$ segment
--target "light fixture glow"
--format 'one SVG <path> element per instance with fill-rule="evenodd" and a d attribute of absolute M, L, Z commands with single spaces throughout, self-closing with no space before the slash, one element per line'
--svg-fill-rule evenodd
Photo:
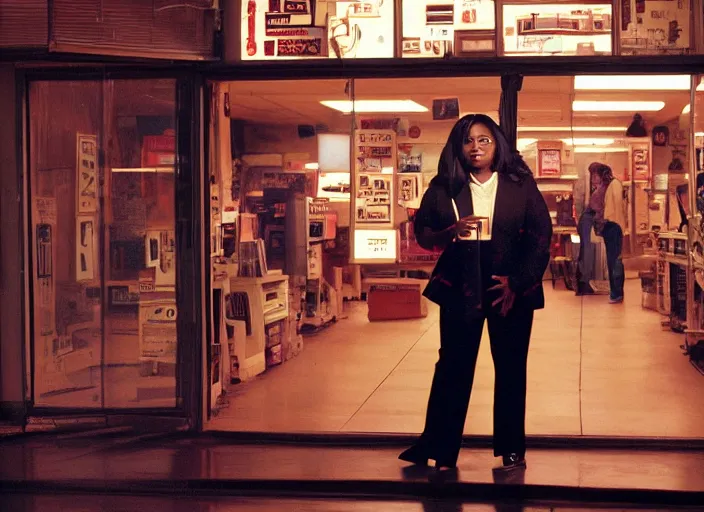
<path fill-rule="evenodd" d="M 304 167 L 307 170 L 317 170 L 319 169 L 319 165 L 317 162 L 314 162 L 310 163 L 306 163 Z"/>
<path fill-rule="evenodd" d="M 696 89 L 696 91 L 704 91 L 704 78 L 702 79 L 701 79 L 699 84 Z"/>
<path fill-rule="evenodd" d="M 662 101 L 594 101 L 574 100 L 572 106 L 573 111 L 578 112 L 654 112 L 662 110 L 666 103 Z"/>
<path fill-rule="evenodd" d="M 576 146 L 606 146 L 610 145 L 614 143 L 614 138 L 566 138 L 561 140 L 566 144 Z"/>
<path fill-rule="evenodd" d="M 549 126 L 533 127 L 527 126 L 523 127 L 519 126 L 518 129 L 519 132 L 568 132 L 572 131 L 577 132 L 625 132 L 628 126 L 596 126 L 592 127 L 588 126 L 576 126 L 572 127 L 568 126 Z"/>
<path fill-rule="evenodd" d="M 682 113 L 684 115 L 689 114 L 691 110 L 691 104 L 688 104 L 683 108 Z"/>
<path fill-rule="evenodd" d="M 574 150 L 575 153 L 627 153 L 629 148 L 617 147 L 609 147 L 587 146 L 580 147 L 575 147 Z"/>
<path fill-rule="evenodd" d="M 698 137 L 704 137 L 704 132 L 695 132 L 695 136 Z"/>
<path fill-rule="evenodd" d="M 355 100 L 354 102 L 345 100 L 327 100 L 319 102 L 323 105 L 346 114 L 352 113 L 354 106 L 354 111 L 360 113 L 398 113 L 402 112 L 417 113 L 428 112 L 428 108 L 411 100 Z"/>
<path fill-rule="evenodd" d="M 684 91 L 689 91 L 691 86 L 691 79 L 690 75 L 588 75 L 584 76 L 575 76 L 574 85 L 574 90 L 619 90 L 623 91 L 636 90 Z"/>
<path fill-rule="evenodd" d="M 517 150 L 521 151 L 525 150 L 528 146 L 538 141 L 534 138 L 518 138 L 516 142 Z"/>

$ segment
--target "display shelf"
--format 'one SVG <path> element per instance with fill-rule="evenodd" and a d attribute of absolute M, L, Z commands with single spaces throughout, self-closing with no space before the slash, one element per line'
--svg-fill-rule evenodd
<path fill-rule="evenodd" d="M 129 168 L 112 168 L 112 173 L 159 173 L 170 174 L 174 173 L 175 168 L 172 166 L 167 166 L 163 167 L 151 167 Z"/>
<path fill-rule="evenodd" d="M 561 176 L 535 176 L 536 181 L 579 181 L 579 175 L 563 175 Z"/>

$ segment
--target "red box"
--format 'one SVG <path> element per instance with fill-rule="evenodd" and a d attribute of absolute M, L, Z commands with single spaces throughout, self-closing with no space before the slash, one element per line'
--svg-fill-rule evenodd
<path fill-rule="evenodd" d="M 421 318 L 427 316 L 427 300 L 422 296 L 422 292 L 427 282 L 423 280 L 413 279 L 374 279 L 367 281 L 368 289 L 367 295 L 368 311 L 368 321 L 398 320 L 403 319 Z"/>
<path fill-rule="evenodd" d="M 143 140 L 141 159 L 141 163 L 142 167 L 152 167 L 173 166 L 175 163 L 175 157 L 176 141 L 175 134 L 168 131 L 162 135 L 154 136 L 145 136 Z"/>

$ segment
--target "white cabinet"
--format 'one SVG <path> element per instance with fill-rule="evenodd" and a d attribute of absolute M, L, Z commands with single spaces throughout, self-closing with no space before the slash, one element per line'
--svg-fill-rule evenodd
<path fill-rule="evenodd" d="M 287 321 L 289 316 L 288 301 L 288 276 L 279 274 L 253 278 L 247 277 L 230 278 L 230 293 L 226 300 L 226 323 L 235 329 L 234 355 L 239 365 L 239 378 L 243 381 L 250 379 L 266 370 L 267 327 L 277 322 Z"/>

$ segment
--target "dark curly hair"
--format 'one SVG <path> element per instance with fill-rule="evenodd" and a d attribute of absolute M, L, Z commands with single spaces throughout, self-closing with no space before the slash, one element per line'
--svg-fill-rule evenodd
<path fill-rule="evenodd" d="M 481 124 L 489 128 L 495 142 L 495 152 L 494 161 L 492 166 L 494 170 L 507 176 L 514 181 L 521 181 L 528 176 L 532 176 L 532 172 L 519 154 L 511 149 L 506 137 L 501 129 L 491 117 L 483 114 L 470 114 L 459 119 L 452 129 L 445 147 L 442 152 L 438 167 L 438 175 L 433 179 L 436 183 L 440 182 L 448 187 L 453 197 L 467 184 L 471 170 L 471 166 L 464 156 L 463 146 L 466 142 L 471 127 L 476 124 Z"/>
<path fill-rule="evenodd" d="M 614 178 L 613 173 L 611 167 L 605 164 L 598 162 L 593 162 L 589 167 L 590 174 L 597 174 L 601 179 L 604 184 L 608 186 L 612 182 Z"/>

